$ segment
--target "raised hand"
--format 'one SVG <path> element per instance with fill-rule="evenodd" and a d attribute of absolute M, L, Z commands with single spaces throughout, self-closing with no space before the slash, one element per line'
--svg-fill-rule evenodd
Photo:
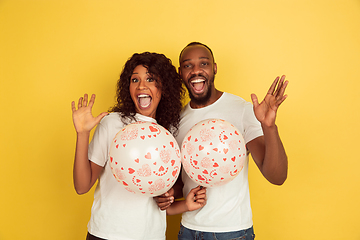
<path fill-rule="evenodd" d="M 277 110 L 281 103 L 288 97 L 284 94 L 289 81 L 285 81 L 285 74 L 281 78 L 277 77 L 272 84 L 262 102 L 259 104 L 257 96 L 255 94 L 251 94 L 251 98 L 253 103 L 254 108 L 254 112 L 256 117 L 260 123 L 266 126 L 274 126 L 276 117 Z"/>
<path fill-rule="evenodd" d="M 78 102 L 78 108 L 76 111 L 75 103 L 73 100 L 72 105 L 72 110 L 73 122 L 77 133 L 81 133 L 90 132 L 100 121 L 104 116 L 108 115 L 108 113 L 104 112 L 100 114 L 96 117 L 93 117 L 92 112 L 92 108 L 95 101 L 95 96 L 93 93 L 89 102 L 88 101 L 88 95 L 84 93 L 84 97 L 81 97 Z"/>

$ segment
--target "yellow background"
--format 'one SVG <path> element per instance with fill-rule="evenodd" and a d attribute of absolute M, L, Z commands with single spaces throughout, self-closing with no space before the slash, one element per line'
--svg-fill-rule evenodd
<path fill-rule="evenodd" d="M 70 103 L 85 93 L 97 93 L 94 115 L 104 111 L 114 104 L 115 85 L 124 63 L 134 52 L 151 51 L 164 53 L 178 66 L 178 53 L 189 41 L 200 41 L 212 47 L 218 67 L 218 74 L 215 81 L 218 88 L 240 96 L 250 101 L 250 94 L 254 92 L 262 99 L 275 76 L 286 74 L 290 82 L 287 91 L 289 97 L 279 109 L 277 123 L 289 157 L 289 177 L 281 188 L 267 182 L 252 162 L 249 172 L 251 197 L 255 232 L 258 240 L 339 239 L 360 239 L 359 219 L 360 215 L 359 138 L 360 103 L 358 94 L 360 89 L 360 0 L 293 0 L 172 1 L 162 0 L 152 1 L 88 0 L 84 1 L 0 0 L 0 102 L 1 106 L 0 139 L 1 164 L 0 171 L 1 192 L 0 203 L 0 240 L 27 239 L 84 239 L 94 191 L 80 197 L 74 192 L 72 181 L 72 168 L 76 135 L 72 123 Z M 167 239 L 176 239 L 179 217 L 170 217 Z"/>

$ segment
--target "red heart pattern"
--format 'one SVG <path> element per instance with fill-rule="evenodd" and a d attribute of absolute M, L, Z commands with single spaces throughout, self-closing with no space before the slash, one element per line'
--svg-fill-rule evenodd
<path fill-rule="evenodd" d="M 185 171 L 190 178 L 198 184 L 208 187 L 212 187 L 225 184 L 235 178 L 240 172 L 243 167 L 244 161 L 246 157 L 246 150 L 242 136 L 236 128 L 232 124 L 220 119 L 211 119 L 202 121 L 193 126 L 185 136 L 181 149 L 182 163 Z"/>
<path fill-rule="evenodd" d="M 144 164 L 142 167 L 137 170 L 137 172 L 138 176 L 145 177 L 149 177 L 151 174 L 151 168 L 148 164 Z"/>
<path fill-rule="evenodd" d="M 136 139 L 138 135 L 138 128 L 134 127 L 129 127 L 131 128 L 126 128 L 123 132 L 123 133 L 120 138 L 123 141 L 128 141 Z"/>
<path fill-rule="evenodd" d="M 153 132 L 158 132 L 159 130 L 159 129 L 152 126 L 149 126 L 150 131 Z"/>
<path fill-rule="evenodd" d="M 204 178 L 200 175 L 198 175 L 198 179 L 202 181 L 206 180 L 204 179 L 206 178 Z"/>
<path fill-rule="evenodd" d="M 152 196 L 160 195 L 167 191 L 175 182 L 180 172 L 181 160 L 181 153 L 176 141 L 172 135 L 165 129 L 161 126 L 155 123 L 145 122 L 137 122 L 126 126 L 117 133 L 111 144 L 109 154 L 109 163 L 114 176 L 119 183 L 128 191 L 137 194 Z"/>
<path fill-rule="evenodd" d="M 160 155 L 160 157 L 163 163 L 164 162 L 166 164 L 170 161 L 171 155 L 171 150 L 169 149 L 165 150 L 161 150 Z"/>

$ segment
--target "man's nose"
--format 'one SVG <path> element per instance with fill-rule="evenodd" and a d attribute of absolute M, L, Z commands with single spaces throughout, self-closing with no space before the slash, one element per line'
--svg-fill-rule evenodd
<path fill-rule="evenodd" d="M 196 75 L 202 71 L 203 70 L 199 67 L 201 66 L 195 65 L 194 65 L 192 69 L 192 74 L 196 74 Z"/>

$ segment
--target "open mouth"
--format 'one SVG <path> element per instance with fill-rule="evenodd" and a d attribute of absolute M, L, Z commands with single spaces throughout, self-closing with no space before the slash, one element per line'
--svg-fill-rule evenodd
<path fill-rule="evenodd" d="M 205 80 L 203 79 L 194 79 L 196 80 L 192 80 L 190 83 L 192 87 L 196 93 L 200 93 L 204 90 L 205 84 Z"/>
<path fill-rule="evenodd" d="M 152 99 L 150 95 L 146 94 L 140 94 L 139 96 L 138 94 L 138 99 L 139 107 L 143 109 L 144 109 L 150 106 L 151 102 Z"/>

